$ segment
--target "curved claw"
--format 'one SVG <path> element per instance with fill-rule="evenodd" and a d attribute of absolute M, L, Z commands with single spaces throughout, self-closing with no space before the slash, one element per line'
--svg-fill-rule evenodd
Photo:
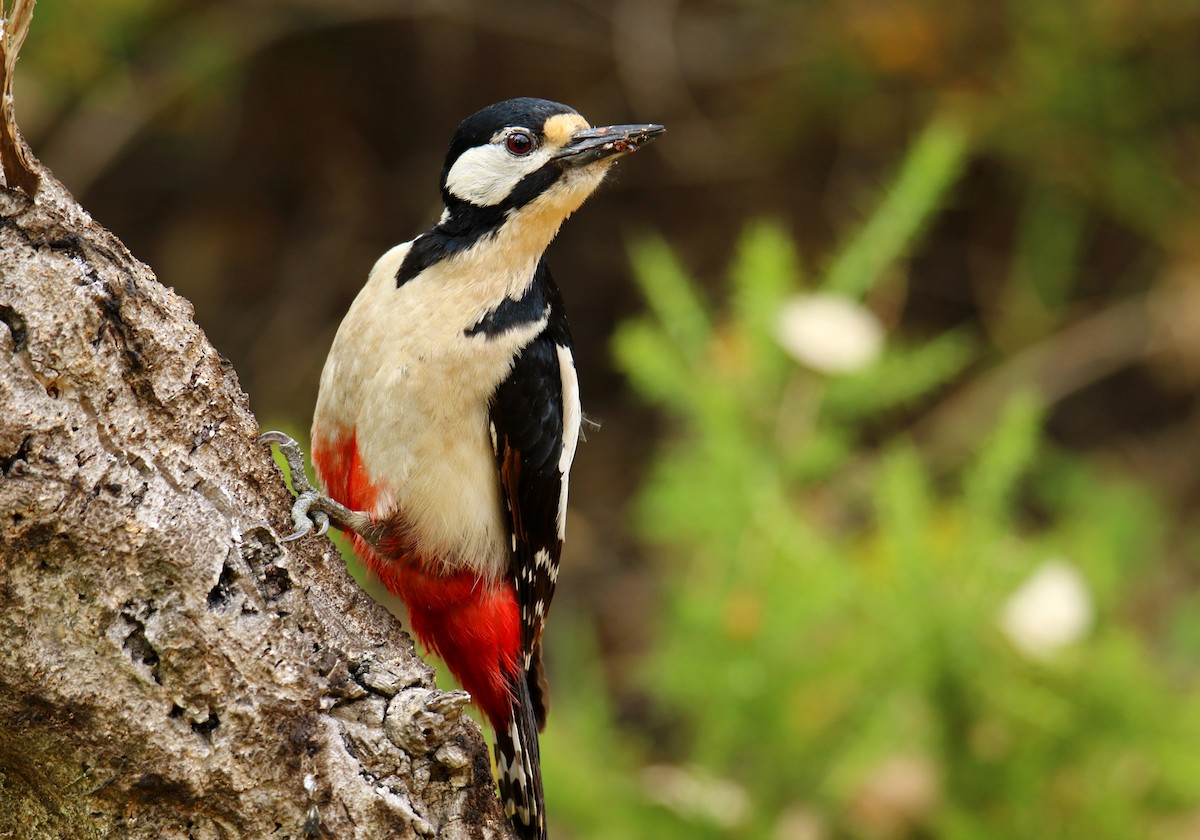
<path fill-rule="evenodd" d="M 297 512 L 300 505 L 299 499 L 293 509 L 293 523 L 297 530 L 290 534 L 281 538 L 281 542 L 291 542 L 299 539 L 305 536 L 311 532 L 313 528 L 313 521 L 303 512 Z"/>
<path fill-rule="evenodd" d="M 327 532 L 330 526 L 330 518 L 327 512 L 318 508 L 314 510 L 314 506 L 319 505 L 322 500 L 321 496 L 313 490 L 299 494 L 296 499 L 292 511 L 293 524 L 298 528 L 295 532 L 281 539 L 285 542 L 297 540 L 307 535 L 315 529 L 315 536 L 322 536 Z"/>
<path fill-rule="evenodd" d="M 370 525 L 369 517 L 348 509 L 324 495 L 311 485 L 304 470 L 304 456 L 295 440 L 282 432 L 273 430 L 260 434 L 256 440 L 263 445 L 276 445 L 290 467 L 292 488 L 296 496 L 292 511 L 293 523 L 297 530 L 288 536 L 280 538 L 285 542 L 294 541 L 315 532 L 316 537 L 326 534 L 332 524 L 362 533 L 362 528 Z"/>
<path fill-rule="evenodd" d="M 298 445 L 294 439 L 282 432 L 277 430 L 272 430 L 260 434 L 256 439 L 259 444 L 268 445 L 274 444 L 279 445 L 289 445 L 296 446 Z"/>
<path fill-rule="evenodd" d="M 316 535 L 321 536 L 325 535 L 329 529 L 330 525 L 330 517 L 323 511 L 319 511 L 314 514 L 313 519 L 317 524 Z"/>
<path fill-rule="evenodd" d="M 312 530 L 311 524 L 306 520 L 304 525 L 303 525 L 296 531 L 286 536 L 280 537 L 280 542 L 285 543 L 295 541 L 309 534 Z"/>

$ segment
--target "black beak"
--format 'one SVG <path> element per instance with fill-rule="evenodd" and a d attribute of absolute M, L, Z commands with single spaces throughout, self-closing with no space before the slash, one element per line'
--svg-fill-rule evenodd
<path fill-rule="evenodd" d="M 554 156 L 563 166 L 576 167 L 631 153 L 665 132 L 663 125 L 651 124 L 619 125 L 583 129 L 574 133 L 569 142 Z"/>

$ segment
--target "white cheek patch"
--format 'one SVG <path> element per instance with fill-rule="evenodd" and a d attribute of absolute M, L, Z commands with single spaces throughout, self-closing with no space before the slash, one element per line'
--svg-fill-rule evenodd
<path fill-rule="evenodd" d="M 466 150 L 455 162 L 447 175 L 446 186 L 450 193 L 459 199 L 478 206 L 493 206 L 503 201 L 523 178 L 541 168 L 549 159 L 549 151 L 543 148 L 521 157 L 512 155 L 501 144 L 491 143 Z"/>

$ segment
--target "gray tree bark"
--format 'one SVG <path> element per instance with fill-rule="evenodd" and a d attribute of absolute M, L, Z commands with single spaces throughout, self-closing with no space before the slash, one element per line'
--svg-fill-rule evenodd
<path fill-rule="evenodd" d="M 291 497 L 269 453 L 254 440 L 259 431 L 234 372 L 193 322 L 189 303 L 162 285 L 32 157 L 11 122 L 11 99 L 6 99 L 0 141 L 0 523 L 0 838 L 510 838 L 511 833 L 495 795 L 485 743 L 457 697 L 434 690 L 431 673 L 391 615 L 356 586 L 329 540 L 313 537 L 282 545 L 278 534 L 290 532 Z"/>

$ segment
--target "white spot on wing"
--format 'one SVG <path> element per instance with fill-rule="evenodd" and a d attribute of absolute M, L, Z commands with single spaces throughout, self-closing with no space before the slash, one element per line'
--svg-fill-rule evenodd
<path fill-rule="evenodd" d="M 565 526 L 570 468 L 574 458 L 579 438 L 582 416 L 578 380 L 572 352 L 566 346 L 556 345 L 562 385 L 563 431 L 562 448 L 558 467 L 561 474 L 560 498 L 557 514 L 557 527 L 559 539 L 565 539 Z"/>

